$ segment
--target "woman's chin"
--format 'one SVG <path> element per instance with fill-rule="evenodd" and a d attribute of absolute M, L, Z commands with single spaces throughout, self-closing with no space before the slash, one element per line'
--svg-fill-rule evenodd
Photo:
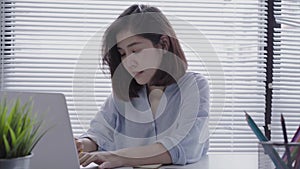
<path fill-rule="evenodd" d="M 140 85 L 144 85 L 148 83 L 147 81 L 135 79 L 138 84 Z"/>
<path fill-rule="evenodd" d="M 144 85 L 148 83 L 149 83 L 150 79 L 146 78 L 148 77 L 143 77 L 139 76 L 141 77 L 135 77 L 136 82 L 140 85 Z"/>

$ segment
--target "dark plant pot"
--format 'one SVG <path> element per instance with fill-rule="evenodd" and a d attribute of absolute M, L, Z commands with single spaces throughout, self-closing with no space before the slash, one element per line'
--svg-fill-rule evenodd
<path fill-rule="evenodd" d="M 33 156 L 32 152 L 30 155 L 22 157 L 15 158 L 9 159 L 0 159 L 0 169 L 29 169 L 30 164 L 30 160 Z"/>

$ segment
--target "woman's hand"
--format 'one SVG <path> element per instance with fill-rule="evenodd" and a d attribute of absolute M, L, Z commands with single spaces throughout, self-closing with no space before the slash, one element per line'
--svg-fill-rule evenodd
<path fill-rule="evenodd" d="M 98 150 L 98 147 L 96 143 L 92 140 L 88 138 L 79 138 L 81 139 L 74 138 L 75 143 L 78 153 L 83 152 L 90 152 Z"/>
<path fill-rule="evenodd" d="M 84 145 L 81 139 L 75 139 L 77 138 L 74 139 L 78 154 L 81 152 L 83 152 L 84 146 Z"/>
<path fill-rule="evenodd" d="M 121 149 L 114 151 L 109 152 L 107 151 L 96 151 L 88 153 L 89 152 L 81 152 L 79 155 L 79 160 L 81 165 L 86 166 L 93 162 L 99 165 L 99 169 L 109 168 L 122 167 L 128 167 L 126 166 L 134 167 L 143 165 L 164 164 L 171 164 L 172 162 L 171 156 L 170 156 L 169 152 L 165 149 L 163 145 L 159 143 L 155 143 L 150 145 L 137 147 L 133 147 Z"/>
<path fill-rule="evenodd" d="M 86 166 L 93 162 L 99 165 L 99 169 L 110 168 L 120 167 L 125 165 L 125 158 L 117 155 L 113 153 L 109 152 L 103 152 L 99 151 L 97 152 L 93 152 L 89 153 L 85 152 L 81 152 L 79 155 L 79 160 L 81 165 L 85 167 Z"/>

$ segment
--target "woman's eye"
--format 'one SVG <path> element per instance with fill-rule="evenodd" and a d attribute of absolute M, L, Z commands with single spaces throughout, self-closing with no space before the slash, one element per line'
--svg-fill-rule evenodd
<path fill-rule="evenodd" d="M 126 56 L 125 53 L 120 53 L 121 58 L 122 57 L 125 57 Z"/>
<path fill-rule="evenodd" d="M 138 49 L 140 50 L 132 50 L 132 53 L 138 53 L 142 51 L 142 49 Z"/>

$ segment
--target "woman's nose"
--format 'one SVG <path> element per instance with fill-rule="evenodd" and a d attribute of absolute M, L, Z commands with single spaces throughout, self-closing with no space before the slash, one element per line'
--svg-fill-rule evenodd
<path fill-rule="evenodd" d="M 129 65 L 131 69 L 133 69 L 137 68 L 138 63 L 134 60 L 130 60 Z"/>
<path fill-rule="evenodd" d="M 131 55 L 125 59 L 127 59 L 127 64 L 130 69 L 134 69 L 137 68 L 138 64 L 138 62 L 135 57 L 136 56 Z"/>

